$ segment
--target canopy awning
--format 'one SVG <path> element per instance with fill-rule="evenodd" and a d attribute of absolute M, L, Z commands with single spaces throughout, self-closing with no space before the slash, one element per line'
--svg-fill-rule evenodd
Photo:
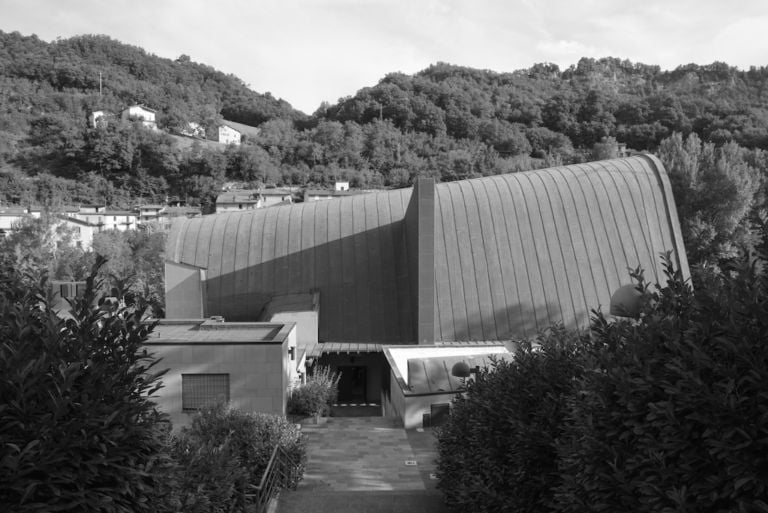
<path fill-rule="evenodd" d="M 329 342 L 324 343 L 320 343 L 307 347 L 307 358 L 317 358 L 324 354 L 342 354 L 371 353 L 382 352 L 382 344 L 363 343 Z"/>

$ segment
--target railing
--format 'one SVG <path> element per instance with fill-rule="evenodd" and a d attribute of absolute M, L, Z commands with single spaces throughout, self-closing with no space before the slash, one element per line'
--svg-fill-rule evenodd
<path fill-rule="evenodd" d="M 270 500 L 282 489 L 294 489 L 298 483 L 300 476 L 300 469 L 290 456 L 281 446 L 277 446 L 273 451 L 260 483 L 256 485 L 248 485 L 248 492 L 245 493 L 244 512 L 266 513 Z"/>

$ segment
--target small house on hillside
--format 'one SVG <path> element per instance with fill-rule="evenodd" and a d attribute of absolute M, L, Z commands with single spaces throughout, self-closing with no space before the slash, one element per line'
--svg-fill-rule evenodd
<path fill-rule="evenodd" d="M 140 121 L 144 127 L 154 130 L 157 130 L 156 117 L 156 111 L 145 106 L 137 104 L 124 109 L 121 114 L 121 119 L 126 120 L 133 120 Z"/>
<path fill-rule="evenodd" d="M 239 144 L 244 143 L 256 137 L 260 134 L 260 128 L 226 120 L 219 128 L 219 135 L 218 142 L 224 144 Z"/>
<path fill-rule="evenodd" d="M 225 124 L 218 127 L 218 142 L 222 144 L 233 144 L 237 145 L 241 144 L 242 134 L 237 130 Z"/>
<path fill-rule="evenodd" d="M 227 126 L 237 131 L 241 134 L 241 142 L 244 143 L 248 142 L 260 135 L 261 129 L 257 127 L 231 121 L 225 120 L 224 123 Z"/>
<path fill-rule="evenodd" d="M 107 126 L 111 120 L 115 119 L 115 113 L 105 110 L 98 110 L 92 112 L 90 116 L 90 124 L 92 128 L 103 127 Z"/>

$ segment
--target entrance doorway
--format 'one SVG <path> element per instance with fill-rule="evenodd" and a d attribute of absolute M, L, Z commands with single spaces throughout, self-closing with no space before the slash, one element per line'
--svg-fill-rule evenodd
<path fill-rule="evenodd" d="M 338 403 L 354 403 L 359 404 L 366 403 L 367 391 L 367 370 L 366 366 L 358 366 L 347 365 L 343 366 L 338 366 L 338 370 L 341 374 L 338 385 Z"/>

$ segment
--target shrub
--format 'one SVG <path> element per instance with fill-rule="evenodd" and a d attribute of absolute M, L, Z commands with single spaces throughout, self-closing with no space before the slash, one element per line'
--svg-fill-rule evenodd
<path fill-rule="evenodd" d="M 183 428 L 178 436 L 172 442 L 174 456 L 179 466 L 179 492 L 182 509 L 188 512 L 229 511 L 236 508 L 242 508 L 242 494 L 247 484 L 259 485 L 275 446 L 282 446 L 297 465 L 297 479 L 291 486 L 296 485 L 303 473 L 306 462 L 306 440 L 295 425 L 280 416 L 260 413 L 245 413 L 236 409 L 221 406 L 217 406 L 202 411 L 195 415 L 190 426 Z"/>
<path fill-rule="evenodd" d="M 72 304 L 72 317 L 64 321 L 47 307 L 50 298 L 45 280 L 33 283 L 12 269 L 3 268 L 0 280 L 0 504 L 15 512 L 68 510 L 118 512 L 164 510 L 167 500 L 158 493 L 167 486 L 165 478 L 170 463 L 165 453 L 165 417 L 157 411 L 150 397 L 160 386 L 160 373 L 154 373 L 155 361 L 141 345 L 153 328 L 141 322 L 145 306 L 139 305 L 129 308 L 94 299 L 99 261 L 88 278 L 85 296 Z"/>
<path fill-rule="evenodd" d="M 478 376 L 469 386 L 465 397 L 457 398 L 449 421 L 438 433 L 438 482 L 450 505 L 473 511 L 640 512 L 685 511 L 768 511 L 768 302 L 768 281 L 764 259 L 750 261 L 701 283 L 695 293 L 666 256 L 667 283 L 650 287 L 639 270 L 632 273 L 646 301 L 638 319 L 607 319 L 599 313 L 594 316 L 589 337 L 550 331 L 538 352 L 525 346 L 512 363 L 501 363 Z"/>
<path fill-rule="evenodd" d="M 600 364 L 580 378 L 559 444 L 560 467 L 564 480 L 556 495 L 558 511 L 768 511 L 768 316 L 768 276 L 757 273 L 757 262 L 731 269 L 730 273 L 693 291 L 667 261 L 669 283 L 648 294 L 648 305 L 638 322 L 610 323 L 600 315 L 592 325 L 596 337 L 612 350 L 604 351 Z"/>
<path fill-rule="evenodd" d="M 578 354 L 583 343 L 577 335 L 558 327 L 542 334 L 540 347 L 534 349 L 529 341 L 523 342 L 513 361 L 498 361 L 468 382 L 466 394 L 455 399 L 449 422 L 438 430 L 438 485 L 449 503 L 458 510 L 475 511 L 546 511 L 554 487 L 559 484 L 556 441 L 562 429 L 562 419 L 574 376 L 579 372 Z"/>
<path fill-rule="evenodd" d="M 338 381 L 341 375 L 331 372 L 330 367 L 319 366 L 312 375 L 308 377 L 307 382 L 292 389 L 287 404 L 288 414 L 304 417 L 320 414 L 327 414 L 338 396 Z"/>

